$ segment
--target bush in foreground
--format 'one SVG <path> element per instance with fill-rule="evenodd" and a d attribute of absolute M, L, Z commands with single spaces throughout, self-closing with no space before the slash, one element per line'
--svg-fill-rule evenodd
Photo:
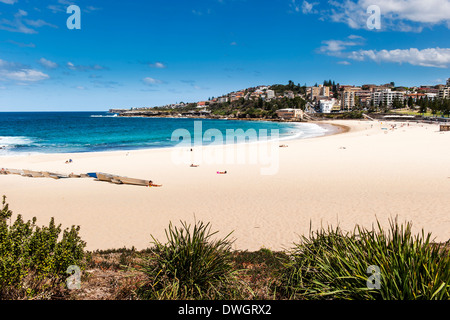
<path fill-rule="evenodd" d="M 353 232 L 343 232 L 339 227 L 323 229 L 311 234 L 309 238 L 303 237 L 293 250 L 291 254 L 291 261 L 286 264 L 284 271 L 280 273 L 278 291 L 284 297 L 306 299 L 350 299 L 371 300 L 375 299 L 396 300 L 450 300 L 450 254 L 437 245 L 431 242 L 431 235 L 422 233 L 414 236 L 411 231 L 411 223 L 403 225 L 391 220 L 389 230 L 385 232 L 377 222 L 378 230 L 367 230 L 357 225 Z"/>
<path fill-rule="evenodd" d="M 61 225 L 56 226 L 53 217 L 47 227 L 36 227 L 36 219 L 25 222 L 19 214 L 15 221 L 11 221 L 12 212 L 6 203 L 4 196 L 0 214 L 0 299 L 50 298 L 63 281 L 70 275 L 66 273 L 69 266 L 74 265 L 82 267 L 83 252 L 85 244 L 79 237 L 79 226 L 64 230 L 61 238 Z"/>
<path fill-rule="evenodd" d="M 233 269 L 232 258 L 230 250 L 232 242 L 228 239 L 229 233 L 225 238 L 215 240 L 211 239 L 217 232 L 210 233 L 210 223 L 197 222 L 191 230 L 191 226 L 184 222 L 180 228 L 174 227 L 171 222 L 166 233 L 167 243 L 163 244 L 152 236 L 154 247 L 149 258 L 145 258 L 145 262 L 141 265 L 141 269 L 147 276 L 147 282 L 140 287 L 137 293 L 140 298 L 147 299 L 231 299 L 240 297 L 241 290 Z"/>

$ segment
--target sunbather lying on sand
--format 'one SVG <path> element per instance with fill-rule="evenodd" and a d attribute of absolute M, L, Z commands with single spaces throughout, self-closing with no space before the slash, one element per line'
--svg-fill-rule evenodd
<path fill-rule="evenodd" d="M 149 187 L 162 187 L 162 185 L 157 185 L 152 182 L 152 181 L 149 181 Z"/>

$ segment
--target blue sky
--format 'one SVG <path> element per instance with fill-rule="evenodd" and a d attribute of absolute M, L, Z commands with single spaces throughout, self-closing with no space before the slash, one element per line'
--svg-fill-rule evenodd
<path fill-rule="evenodd" d="M 393 81 L 399 85 L 411 86 L 443 84 L 450 75 L 450 0 L 347 0 L 343 1 L 323 0 L 312 1 L 292 0 L 203 0 L 199 1 L 141 0 L 128 1 L 80 0 L 0 0 L 0 111 L 106 110 L 110 108 L 149 107 L 183 101 L 194 102 L 250 86 L 286 83 L 291 79 L 296 83 L 311 85 L 330 79 L 338 83 L 359 85 L 367 83 L 382 84 Z M 65 11 L 71 3 L 81 8 L 81 30 L 69 30 L 65 24 L 70 15 Z M 380 29 L 369 29 L 367 7 L 377 5 L 381 12 Z"/>

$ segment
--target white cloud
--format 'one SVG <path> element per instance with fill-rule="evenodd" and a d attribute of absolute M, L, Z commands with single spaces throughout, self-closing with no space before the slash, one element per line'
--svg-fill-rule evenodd
<path fill-rule="evenodd" d="M 51 69 L 56 69 L 58 66 L 58 64 L 49 60 L 45 59 L 46 58 L 41 58 L 38 62 L 43 66 L 46 68 Z"/>
<path fill-rule="evenodd" d="M 23 69 L 21 70 L 10 72 L 6 75 L 9 79 L 14 80 L 25 82 L 34 82 L 44 80 L 49 78 L 50 77 L 46 74 L 36 70 L 30 69 Z"/>
<path fill-rule="evenodd" d="M 27 12 L 23 10 L 19 10 L 15 15 L 14 13 L 14 20 L 10 20 L 4 19 L 0 20 L 0 29 L 3 30 L 14 32 L 18 32 L 28 34 L 38 33 L 36 31 L 26 26 L 22 20 L 22 18 L 28 15 L 28 13 Z"/>
<path fill-rule="evenodd" d="M 30 26 L 35 27 L 49 26 L 50 27 L 56 28 L 58 27 L 45 21 L 40 19 L 36 20 L 25 19 L 24 21 Z"/>
<path fill-rule="evenodd" d="M 28 34 L 36 34 L 37 31 L 29 27 L 37 28 L 45 26 L 49 26 L 54 28 L 58 27 L 40 19 L 36 20 L 26 19 L 23 18 L 29 15 L 26 11 L 19 9 L 17 13 L 13 15 L 15 16 L 13 20 L 3 19 L 0 20 L 0 30 L 4 30 L 12 32 L 16 32 Z"/>
<path fill-rule="evenodd" d="M 115 81 L 111 81 L 97 80 L 92 80 L 91 83 L 93 83 L 95 87 L 100 88 L 116 88 L 116 86 L 121 86 L 121 84 Z"/>
<path fill-rule="evenodd" d="M 161 62 L 156 62 L 154 63 L 150 63 L 149 66 L 153 68 L 164 69 L 168 67 L 163 63 Z"/>
<path fill-rule="evenodd" d="M 385 50 L 387 49 L 379 50 L 348 50 L 351 48 L 364 45 L 365 40 L 363 37 L 355 35 L 350 35 L 344 40 L 330 40 L 322 41 L 322 46 L 315 51 L 319 53 L 341 58 L 345 61 L 337 62 L 340 64 L 349 64 L 347 60 L 349 59 L 357 61 L 374 61 L 379 63 L 386 62 L 404 64 L 409 64 L 417 66 L 431 67 L 446 68 L 450 67 L 450 48 L 428 48 L 420 50 L 416 48 Z"/>
<path fill-rule="evenodd" d="M 203 16 L 204 14 L 208 15 L 212 13 L 211 9 L 207 9 L 206 11 L 202 11 L 196 10 L 195 9 L 191 11 L 192 13 L 193 14 L 199 16 Z"/>
<path fill-rule="evenodd" d="M 147 78 L 142 79 L 142 82 L 147 85 L 155 85 L 165 83 L 161 80 L 156 79 L 149 77 L 145 77 Z"/>
<path fill-rule="evenodd" d="M 318 50 L 319 53 L 335 56 L 341 56 L 343 51 L 347 49 L 349 47 L 358 46 L 362 45 L 365 40 L 363 37 L 355 35 L 351 35 L 347 37 L 350 40 L 328 40 L 322 41 L 323 46 L 321 46 Z"/>
<path fill-rule="evenodd" d="M 70 62 L 69 61 L 66 65 L 70 70 L 77 71 L 85 71 L 98 70 L 96 71 L 105 70 L 109 68 L 97 64 L 91 65 L 75 65 L 74 63 Z"/>
<path fill-rule="evenodd" d="M 339 54 L 348 47 L 350 46 L 354 46 L 358 45 L 357 43 L 352 41 L 332 40 L 321 41 L 324 45 L 319 48 L 319 52 L 324 53 L 330 55 L 334 55 Z"/>
<path fill-rule="evenodd" d="M 439 24 L 443 24 L 450 28 L 450 0 L 354 0 L 337 1 L 330 0 L 331 9 L 325 11 L 323 15 L 335 22 L 345 23 L 350 27 L 355 29 L 366 28 L 367 19 L 370 15 L 366 11 L 369 6 L 374 5 L 378 6 L 381 11 L 382 30 L 391 29 L 402 31 L 420 31 L 425 27 L 429 27 Z"/>
<path fill-rule="evenodd" d="M 45 80 L 50 78 L 48 75 L 42 72 L 20 64 L 3 60 L 0 59 L 0 80 L 5 81 L 19 81 L 23 83 L 35 82 Z"/>
<path fill-rule="evenodd" d="M 16 45 L 23 48 L 27 47 L 31 48 L 35 48 L 36 46 L 35 44 L 30 42 L 31 43 L 27 43 L 17 42 L 12 40 L 8 40 L 6 41 L 12 44 Z"/>
<path fill-rule="evenodd" d="M 317 11 L 312 8 L 319 3 L 316 2 L 314 3 L 310 3 L 306 1 L 303 1 L 302 6 L 302 13 L 305 14 L 317 13 Z"/>
<path fill-rule="evenodd" d="M 19 0 L 0 0 L 1 3 L 9 4 L 13 4 L 17 2 Z"/>
<path fill-rule="evenodd" d="M 67 7 L 71 5 L 75 5 L 76 1 L 58 0 L 57 2 L 59 3 L 55 4 L 49 5 L 46 7 L 53 13 L 57 13 L 62 12 L 66 13 Z M 83 6 L 82 8 L 84 13 L 91 13 L 102 9 L 89 5 L 91 6 Z"/>
<path fill-rule="evenodd" d="M 419 66 L 429 67 L 448 68 L 450 65 L 450 48 L 429 48 L 420 50 L 416 48 L 412 48 L 408 49 L 382 50 L 360 50 L 351 52 L 347 55 L 349 59 L 360 61 L 370 60 L 378 62 L 404 63 Z"/>
<path fill-rule="evenodd" d="M 298 0 L 291 0 L 291 2 L 289 5 L 289 7 L 293 10 L 291 11 L 299 12 L 301 11 L 304 14 L 317 13 L 317 10 L 314 10 L 314 6 L 320 3 L 316 2 L 311 3 L 307 1 L 303 1 L 301 5 L 296 1 Z"/>

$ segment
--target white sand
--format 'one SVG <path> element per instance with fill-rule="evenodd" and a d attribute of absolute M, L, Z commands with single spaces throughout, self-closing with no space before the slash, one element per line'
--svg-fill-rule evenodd
<path fill-rule="evenodd" d="M 188 164 L 176 165 L 173 160 L 174 149 L 161 149 L 113 152 L 74 154 L 49 154 L 0 158 L 0 167 L 20 169 L 46 170 L 67 173 L 107 172 L 136 178 L 151 179 L 154 183 L 163 184 L 162 189 L 113 184 L 86 179 L 66 179 L 30 178 L 13 175 L 0 175 L 0 194 L 5 194 L 12 210 L 28 219 L 36 216 L 39 224 L 47 224 L 51 217 L 64 226 L 81 225 L 81 237 L 86 241 L 88 250 L 129 247 L 148 248 L 152 235 L 165 242 L 164 231 L 171 221 L 177 226 L 181 220 L 191 222 L 195 219 L 212 223 L 212 231 L 219 230 L 219 237 L 233 231 L 235 249 L 257 250 L 264 247 L 276 250 L 291 248 L 294 242 L 298 242 L 300 234 L 308 235 L 311 223 L 313 231 L 322 226 L 339 224 L 344 230 L 350 230 L 357 224 L 369 227 L 378 219 L 383 226 L 388 226 L 388 219 L 398 215 L 399 221 L 412 221 L 415 231 L 431 232 L 436 241 L 448 241 L 450 237 L 450 132 L 440 133 L 437 125 L 415 124 L 402 126 L 397 122 L 397 130 L 381 130 L 393 124 L 365 121 L 336 121 L 335 123 L 350 126 L 351 132 L 311 139 L 282 141 L 289 148 L 277 148 L 279 169 L 275 175 L 261 175 L 261 164 L 202 164 L 192 169 Z M 218 170 L 227 170 L 227 175 L 217 175 Z M 70 157 L 74 163 L 64 164 Z"/>

